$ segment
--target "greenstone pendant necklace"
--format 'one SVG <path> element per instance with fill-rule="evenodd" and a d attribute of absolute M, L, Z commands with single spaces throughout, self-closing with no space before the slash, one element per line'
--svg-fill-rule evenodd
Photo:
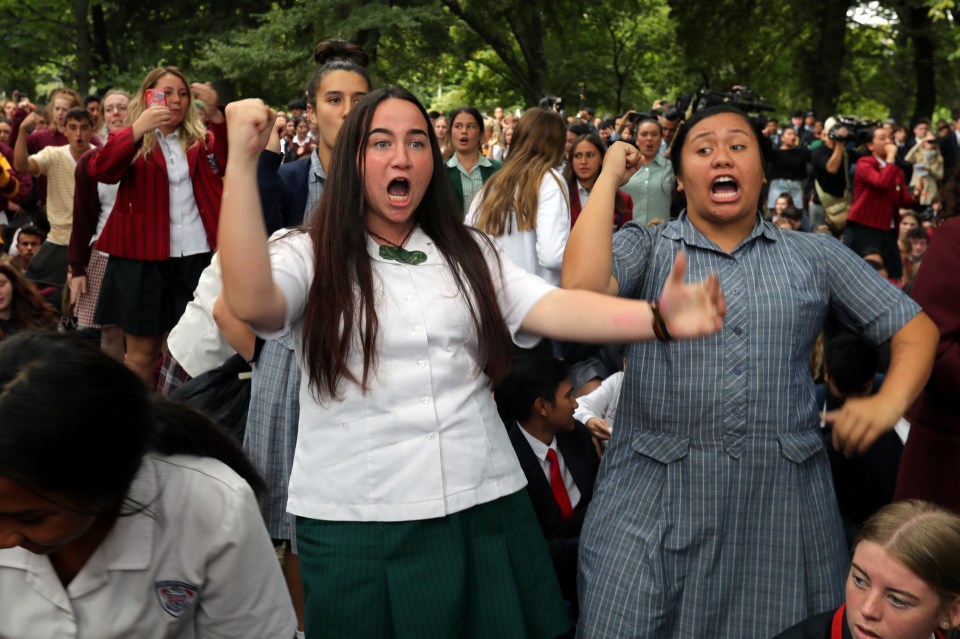
<path fill-rule="evenodd" d="M 410 265 L 418 265 L 426 261 L 427 256 L 423 251 L 417 250 L 411 251 L 403 248 L 403 244 L 405 244 L 411 235 L 414 227 L 412 226 L 404 238 L 401 243 L 397 244 L 367 229 L 368 233 L 375 238 L 387 243 L 387 245 L 379 245 L 379 255 L 384 259 L 391 260 Z"/>

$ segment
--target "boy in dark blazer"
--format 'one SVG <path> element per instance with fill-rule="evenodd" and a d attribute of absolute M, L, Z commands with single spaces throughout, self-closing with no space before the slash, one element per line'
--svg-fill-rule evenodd
<path fill-rule="evenodd" d="M 509 374 L 495 389 L 495 398 L 527 481 L 527 491 L 550 550 L 564 597 L 576 608 L 576 580 L 579 537 L 588 505 L 591 499 L 600 461 L 589 430 L 573 418 L 573 412 L 577 405 L 567 364 L 555 358 L 539 355 L 525 355 L 517 358 Z"/>

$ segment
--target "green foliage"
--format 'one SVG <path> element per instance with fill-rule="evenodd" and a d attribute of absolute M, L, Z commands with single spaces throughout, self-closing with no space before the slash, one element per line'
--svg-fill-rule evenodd
<path fill-rule="evenodd" d="M 794 108 L 809 108 L 811 100 L 838 105 L 837 110 L 877 117 L 909 118 L 918 95 L 914 39 L 924 37 L 934 44 L 935 87 L 940 110 L 960 107 L 960 81 L 952 63 L 960 53 L 960 29 L 956 28 L 955 0 L 883 0 L 869 5 L 878 18 L 865 25 L 848 18 L 836 95 L 819 95 L 826 85 L 814 81 L 819 52 L 824 48 L 823 19 L 828 12 L 861 6 L 849 0 L 603 0 L 587 4 L 565 0 L 278 0 L 268 5 L 250 0 L 158 0 L 0 0 L 0 18 L 5 27 L 0 59 L 4 69 L 0 90 L 17 88 L 34 96 L 58 84 L 78 84 L 88 77 L 92 89 L 135 88 L 148 70 L 159 64 L 176 64 L 194 80 L 215 82 L 223 98 L 258 96 L 278 106 L 299 95 L 314 66 L 312 51 L 318 40 L 338 36 L 361 43 L 371 56 L 371 74 L 378 85 L 401 83 L 437 110 L 472 103 L 489 112 L 496 106 L 524 109 L 549 92 L 563 97 L 569 111 L 586 104 L 600 114 L 647 107 L 657 98 L 672 98 L 696 89 L 704 72 L 715 89 L 745 83 L 783 114 Z M 90 63 L 84 66 L 82 34 L 90 41 Z M 917 6 L 928 12 L 928 20 L 917 20 Z"/>

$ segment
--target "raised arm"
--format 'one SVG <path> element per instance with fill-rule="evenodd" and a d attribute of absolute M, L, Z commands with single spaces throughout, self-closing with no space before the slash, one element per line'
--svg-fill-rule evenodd
<path fill-rule="evenodd" d="M 647 301 L 626 299 L 584 290 L 556 290 L 546 295 L 532 307 L 522 322 L 525 331 L 560 340 L 590 343 L 636 342 L 657 338 L 688 339 L 711 334 L 721 330 L 726 309 L 718 278 L 714 273 L 706 281 L 687 285 L 683 280 L 686 264 L 685 254 L 681 251 L 677 256 L 657 305 L 667 332 L 657 335 L 656 325 L 658 321 L 653 303 Z"/>
<path fill-rule="evenodd" d="M 266 235 L 257 184 L 257 163 L 259 155 L 273 129 L 276 115 L 257 98 L 232 103 L 226 107 L 229 141 L 228 162 L 230 169 L 225 175 L 218 241 L 223 273 L 223 295 L 233 314 L 256 329 L 275 330 L 283 327 L 287 301 L 273 281 Z"/>
<path fill-rule="evenodd" d="M 22 134 L 17 137 L 14 149 L 14 163 L 13 167 L 16 171 L 29 174 L 35 176 L 40 175 L 41 170 L 39 165 L 34 159 L 29 156 L 28 145 L 28 136 L 35 126 L 37 117 L 35 112 L 31 112 L 23 121 L 21 125 Z"/>
<path fill-rule="evenodd" d="M 612 145 L 605 154 L 601 173 L 594 185 L 589 198 L 568 238 L 563 260 L 561 282 L 564 289 L 582 289 L 616 295 L 620 288 L 612 273 L 612 251 L 613 217 L 618 189 L 636 172 L 640 165 L 640 153 L 634 146 L 619 142 Z"/>

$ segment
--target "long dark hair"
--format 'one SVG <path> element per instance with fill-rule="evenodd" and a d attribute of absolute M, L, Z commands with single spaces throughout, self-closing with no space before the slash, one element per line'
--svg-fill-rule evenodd
<path fill-rule="evenodd" d="M 458 288 L 470 308 L 479 342 L 481 368 L 495 381 L 509 368 L 511 341 L 496 299 L 496 290 L 480 244 L 490 241 L 480 233 L 466 228 L 454 213 L 457 209 L 441 157 L 439 147 L 425 109 L 411 93 L 399 86 L 374 91 L 361 100 L 345 120 L 338 135 L 326 184 L 309 230 L 315 253 L 315 275 L 310 287 L 305 311 L 303 358 L 311 390 L 318 399 L 339 397 L 340 385 L 343 379 L 359 384 L 365 392 L 376 363 L 376 347 L 379 322 L 374 295 L 372 261 L 367 252 L 363 170 L 366 144 L 374 111 L 387 99 L 400 99 L 414 104 L 422 114 L 432 150 L 433 171 L 430 183 L 414 215 L 415 221 L 432 240 L 453 274 Z M 350 371 L 347 365 L 348 356 L 356 347 L 362 350 L 363 371 Z"/>
<path fill-rule="evenodd" d="M 557 182 L 560 189 L 564 186 L 559 177 L 550 171 L 562 161 L 566 130 L 562 116 L 554 111 L 538 107 L 534 107 L 524 112 L 515 129 L 510 152 L 502 167 L 487 182 L 477 196 L 481 201 L 474 224 L 479 229 L 492 236 L 499 237 L 516 231 L 527 231 L 536 229 L 539 202 L 539 191 L 542 180 L 549 176 Z"/>
<path fill-rule="evenodd" d="M 120 514 L 125 497 L 146 453 L 199 455 L 220 459 L 250 483 L 255 491 L 263 489 L 263 483 L 237 444 L 201 413 L 161 400 L 152 400 L 144 383 L 125 366 L 104 354 L 97 346 L 79 338 L 63 334 L 30 332 L 16 335 L 0 344 L 0 474 L 28 487 L 77 495 L 84 509 L 96 514 Z"/>
<path fill-rule="evenodd" d="M 593 145 L 598 151 L 601 162 L 599 167 L 602 171 L 602 161 L 606 151 L 606 146 L 598 134 L 589 133 L 580 136 L 573 142 L 567 155 L 567 159 L 564 171 L 564 177 L 566 181 L 571 202 L 579 196 L 577 177 L 573 168 L 573 159 L 578 145 L 583 142 L 587 142 Z M 628 208 L 619 191 L 614 200 L 615 215 L 618 220 L 630 219 L 626 216 L 632 216 L 632 209 Z"/>
<path fill-rule="evenodd" d="M 6 276 L 12 286 L 12 314 L 9 323 L 12 331 L 52 329 L 58 324 L 58 312 L 37 292 L 32 283 L 25 279 L 17 270 L 7 263 L 0 262 L 0 275 Z M 7 336 L 2 327 L 0 327 L 0 341 Z"/>

